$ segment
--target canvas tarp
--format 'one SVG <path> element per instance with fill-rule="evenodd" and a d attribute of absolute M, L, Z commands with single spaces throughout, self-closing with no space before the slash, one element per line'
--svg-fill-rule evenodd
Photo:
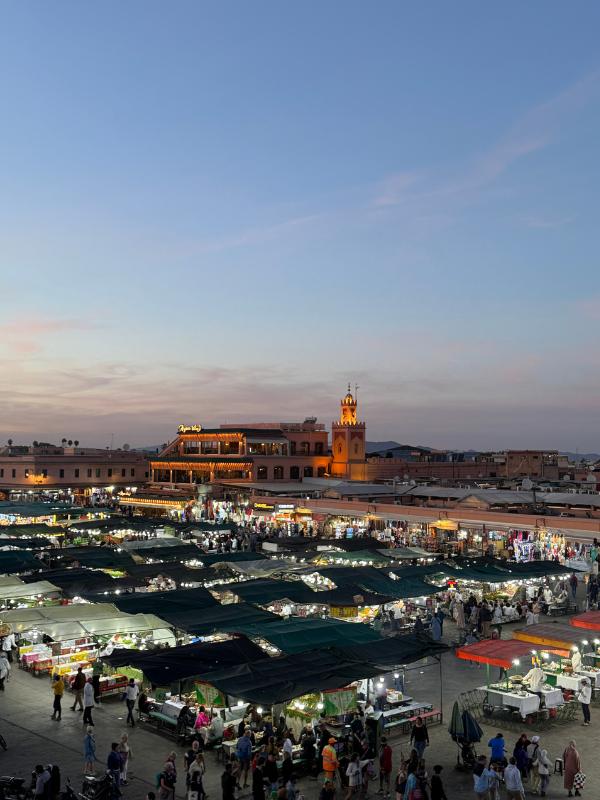
<path fill-rule="evenodd" d="M 41 569 L 43 565 L 41 561 L 33 555 L 30 551 L 24 550 L 18 551 L 0 551 L 0 573 L 17 573 Z"/>
<path fill-rule="evenodd" d="M 207 589 L 197 588 L 157 592 L 142 592 L 126 595 L 122 595 L 114 599 L 114 603 L 121 611 L 129 613 L 143 613 L 168 614 L 175 615 L 181 612 L 196 611 L 217 605 L 217 602 Z"/>
<path fill-rule="evenodd" d="M 418 637 L 414 635 L 407 635 L 382 639 L 361 644 L 350 644 L 337 647 L 343 658 L 366 663 L 375 667 L 381 672 L 391 671 L 397 667 L 417 661 L 430 656 L 437 656 L 450 649 L 447 645 L 434 641 L 428 637 Z"/>
<path fill-rule="evenodd" d="M 207 554 L 201 553 L 200 558 L 204 567 L 209 567 L 217 563 L 238 563 L 260 561 L 267 560 L 265 556 L 259 553 L 251 551 L 238 551 L 236 552 Z"/>
<path fill-rule="evenodd" d="M 250 625 L 267 625 L 280 619 L 278 616 L 246 603 L 235 603 L 237 604 L 216 605 L 199 610 L 181 611 L 163 611 L 163 615 L 173 626 L 196 636 L 205 636 L 217 633 L 245 633 Z"/>
<path fill-rule="evenodd" d="M 173 648 L 166 651 L 148 651 L 116 650 L 109 656 L 103 657 L 103 661 L 116 668 L 126 666 L 131 666 L 141 670 L 154 685 L 168 686 L 177 681 L 208 675 L 215 670 L 231 666 L 263 659 L 269 659 L 261 648 L 244 637 L 219 642 L 199 643 Z"/>
<path fill-rule="evenodd" d="M 264 639 L 283 652 L 290 654 L 349 644 L 355 644 L 367 642 L 377 642 L 382 639 L 372 628 L 367 625 L 330 619 L 307 619 L 296 617 L 292 617 L 287 619 L 271 622 L 267 625 L 259 624 L 250 624 L 245 626 L 244 631 L 247 636 Z"/>
<path fill-rule="evenodd" d="M 303 581 L 290 581 L 266 579 L 258 579 L 249 581 L 229 583 L 215 586 L 215 591 L 228 591 L 233 593 L 248 602 L 264 605 L 276 600 L 288 599 L 294 602 L 303 604 L 308 603 L 318 602 L 318 593 L 309 588 Z"/>
<path fill-rule="evenodd" d="M 27 583 L 21 582 L 18 584 L 12 584 L 0 586 L 0 602 L 4 602 L 13 599 L 54 594 L 60 594 L 61 591 L 59 587 L 47 581 L 42 580 L 32 583 Z"/>
<path fill-rule="evenodd" d="M 115 568 L 126 569 L 135 563 L 129 553 L 111 548 L 102 546 L 92 546 L 88 547 L 81 547 L 65 548 L 52 553 L 62 560 L 72 562 L 77 562 L 81 565 L 96 568 Z"/>
<path fill-rule="evenodd" d="M 434 594 L 442 589 L 438 586 L 432 585 L 419 578 L 413 573 L 404 577 L 402 572 L 394 570 L 394 574 L 399 576 L 399 580 L 394 580 L 387 570 L 368 567 L 334 567 L 318 569 L 319 574 L 332 581 L 338 588 L 350 590 L 354 593 L 360 590 L 377 593 L 399 599 Z"/>

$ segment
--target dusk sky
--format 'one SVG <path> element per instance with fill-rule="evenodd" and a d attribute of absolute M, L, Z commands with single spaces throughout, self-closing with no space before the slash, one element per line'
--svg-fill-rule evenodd
<path fill-rule="evenodd" d="M 300 419 L 313 414 L 329 425 L 348 381 L 360 384 L 360 410 L 370 439 L 459 448 L 541 447 L 600 451 L 600 262 L 599 258 L 600 142 L 600 4 L 593 2 L 307 2 L 49 2 L 3 3 L 0 30 L 0 298 L 0 441 L 76 438 L 84 445 L 154 445 L 173 437 L 177 424 Z"/>

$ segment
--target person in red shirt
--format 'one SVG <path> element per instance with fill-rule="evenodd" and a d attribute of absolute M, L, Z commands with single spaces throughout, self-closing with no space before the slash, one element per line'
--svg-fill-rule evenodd
<path fill-rule="evenodd" d="M 385 794 L 389 799 L 390 795 L 390 778 L 392 770 L 392 749 L 387 742 L 386 737 L 381 737 L 381 741 L 379 757 L 379 781 L 380 785 L 379 794 Z M 385 786 L 385 793 L 384 790 L 384 784 Z"/>

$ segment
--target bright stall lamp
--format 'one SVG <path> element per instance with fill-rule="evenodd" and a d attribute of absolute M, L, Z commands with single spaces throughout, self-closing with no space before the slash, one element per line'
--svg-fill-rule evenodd
<path fill-rule="evenodd" d="M 593 644 L 596 645 L 600 644 L 600 639 L 596 638 L 593 640 Z"/>
<path fill-rule="evenodd" d="M 518 659 L 513 659 L 512 663 L 516 666 L 520 665 L 520 660 Z"/>
<path fill-rule="evenodd" d="M 258 706 L 256 710 L 259 715 L 262 715 L 263 711 L 263 708 Z"/>
<path fill-rule="evenodd" d="M 398 672 L 395 672 L 394 675 L 394 679 L 398 679 L 400 677 Z"/>
<path fill-rule="evenodd" d="M 572 645 L 572 646 L 571 650 L 575 652 L 579 650 L 578 646 L 576 645 Z"/>
<path fill-rule="evenodd" d="M 322 710 L 324 708 L 324 704 L 322 702 L 318 702 L 316 707 L 317 707 L 318 710 Z"/>
<path fill-rule="evenodd" d="M 244 705 L 243 701 L 242 700 L 238 700 L 237 705 L 237 707 L 240 707 Z"/>
<path fill-rule="evenodd" d="M 588 640 L 582 640 L 582 645 L 587 646 L 589 644 Z"/>

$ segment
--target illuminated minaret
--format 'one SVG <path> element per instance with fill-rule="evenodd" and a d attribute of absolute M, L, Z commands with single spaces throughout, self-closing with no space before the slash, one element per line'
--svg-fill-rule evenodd
<path fill-rule="evenodd" d="M 348 383 L 348 390 L 340 405 L 340 416 L 338 421 L 332 423 L 332 476 L 353 479 L 362 479 L 364 474 L 365 456 L 366 427 L 364 422 L 359 422 L 357 418 L 357 390 L 354 396 Z"/>

